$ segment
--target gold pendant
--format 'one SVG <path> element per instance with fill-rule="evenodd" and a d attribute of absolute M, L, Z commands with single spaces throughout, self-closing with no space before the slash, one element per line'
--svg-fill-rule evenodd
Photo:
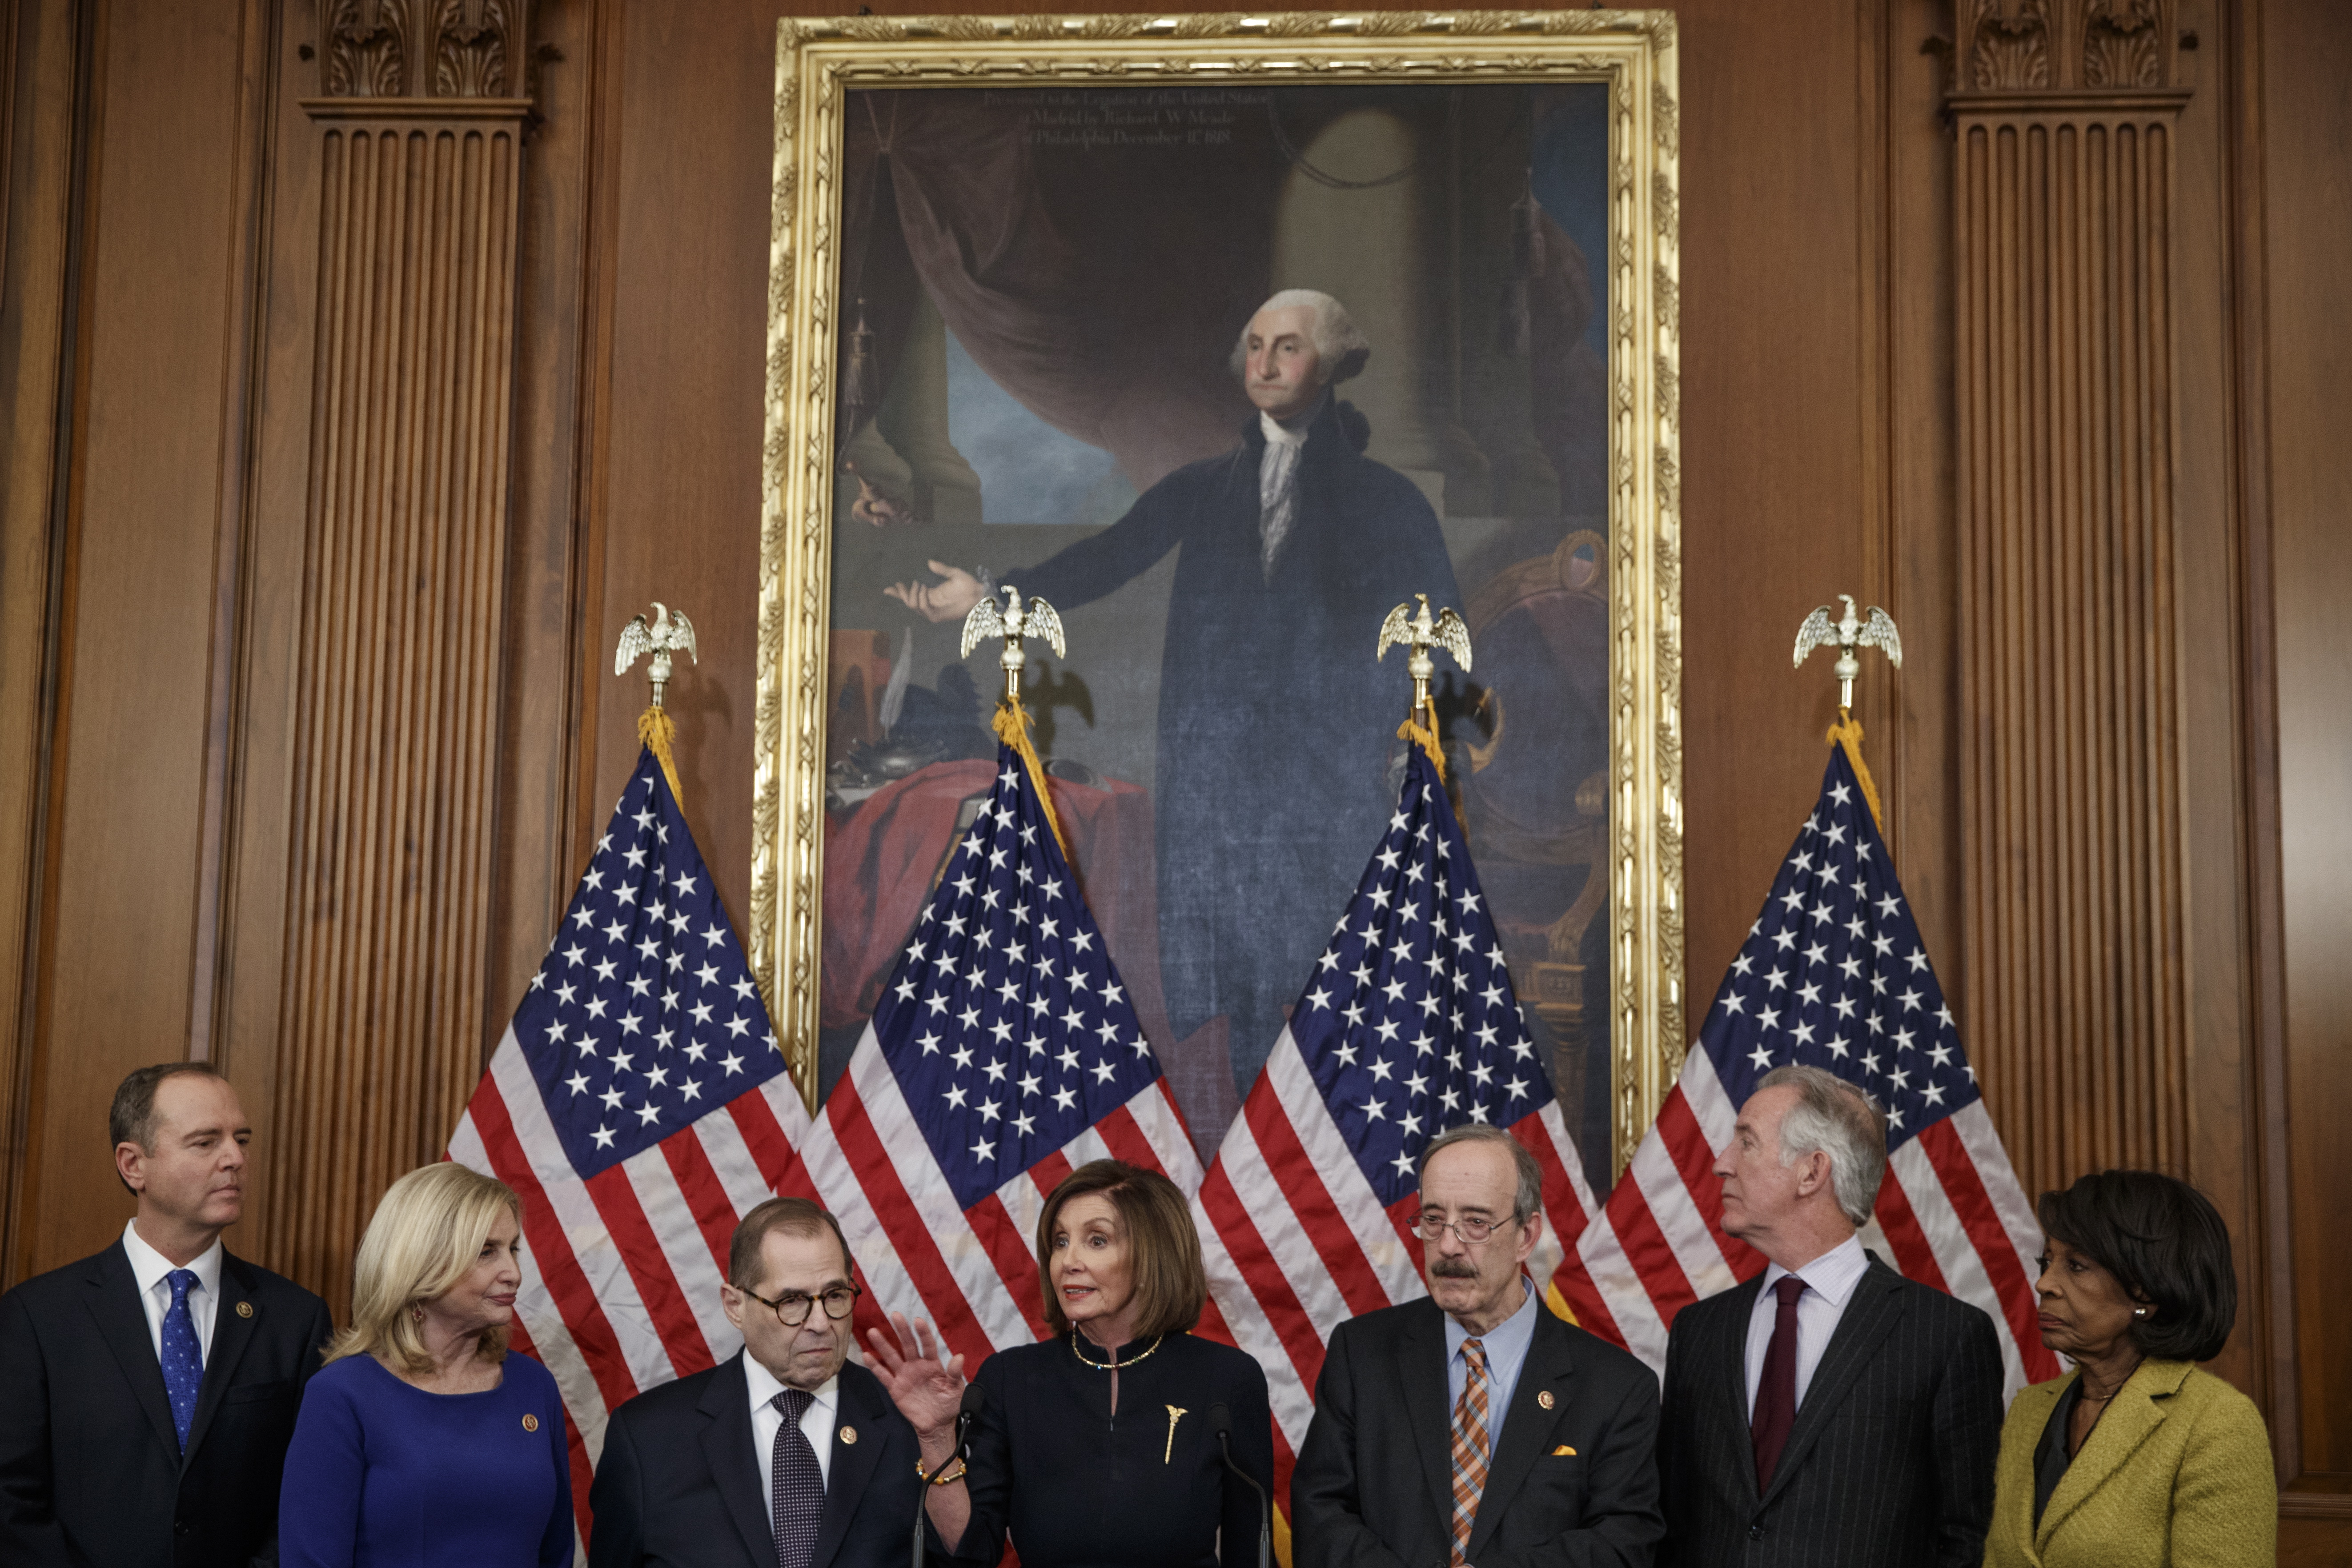
<path fill-rule="evenodd" d="M 1163 1466 L 1172 1461 L 1172 1442 L 1179 1419 L 1188 1412 L 1185 1408 L 1168 1405 L 1169 1423 L 1166 1446 L 1163 1454 Z"/>

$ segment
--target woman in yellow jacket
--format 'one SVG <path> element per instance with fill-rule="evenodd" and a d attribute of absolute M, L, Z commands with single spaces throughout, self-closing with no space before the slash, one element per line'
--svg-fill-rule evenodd
<path fill-rule="evenodd" d="M 2236 1294 L 2227 1228 L 2209 1201 L 2187 1184 L 2151 1172 L 2107 1171 L 2042 1196 L 2037 1210 L 2047 1240 L 2037 1287 L 2042 1342 L 2077 1363 L 2073 1373 L 2024 1390 L 2011 1405 L 2002 1432 L 1985 1568 L 2249 1568 L 2275 1562 L 2277 1501 L 2273 1460 L 2262 1416 L 2245 1394 L 2193 1364 L 2220 1353 L 2235 1318 Z"/>

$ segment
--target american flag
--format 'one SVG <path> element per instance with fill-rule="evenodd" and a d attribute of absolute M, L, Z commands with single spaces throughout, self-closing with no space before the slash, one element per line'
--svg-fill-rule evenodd
<path fill-rule="evenodd" d="M 1544 1280 L 1594 1207 L 1537 1043 L 1522 1016 L 1466 844 L 1433 763 L 1414 746 L 1395 810 L 1352 899 L 1193 1201 L 1216 1310 L 1232 1340 L 1265 1368 L 1276 1425 L 1276 1499 L 1286 1499 L 1292 1464 L 1312 1416 L 1312 1394 L 1329 1335 L 1345 1319 L 1423 1295 L 1416 1166 L 1420 1151 L 1440 1130 L 1476 1121 L 1504 1127 L 1534 1153 L 1543 1172 L 1547 1231 L 1528 1267 Z"/>
<path fill-rule="evenodd" d="M 974 820 L 951 852 L 934 896 L 908 940 L 848 1066 L 800 1148 L 814 1194 L 839 1218 L 866 1282 L 856 1321 L 862 1331 L 889 1310 L 931 1318 L 950 1350 L 971 1360 L 1035 1339 L 1045 1310 L 1032 1237 L 1045 1195 L 1076 1165 L 1108 1156 L 1164 1172 L 1188 1194 L 1199 1183 L 1199 1163 L 1159 1064 L 1040 804 L 1035 782 L 1013 749 L 1000 746 L 997 775 Z"/>
<path fill-rule="evenodd" d="M 1743 947 L 1725 976 L 1679 1079 L 1633 1160 L 1553 1281 L 1581 1323 L 1662 1368 L 1669 1324 L 1681 1307 L 1762 1270 L 1765 1258 L 1723 1231 L 1714 1156 L 1731 1141 L 1738 1109 L 1765 1072 L 1793 1062 L 1825 1068 L 1869 1091 L 1888 1110 L 1890 1165 L 1864 1241 L 1906 1275 L 1974 1303 L 1993 1317 L 2004 1352 L 2008 1393 L 2059 1373 L 2054 1356 L 2040 1343 L 2031 1262 L 2041 1233 L 1990 1121 L 1872 813 L 1843 747 L 1832 749 L 1818 805 L 1804 824 Z"/>
<path fill-rule="evenodd" d="M 737 1217 L 782 1186 L 796 1190 L 794 1148 L 809 1126 L 738 941 L 659 765 L 644 751 L 543 961 L 449 1143 L 448 1157 L 507 1183 L 524 1199 L 524 1276 L 514 1342 L 542 1360 L 557 1378 L 570 1416 L 574 1497 L 585 1532 L 589 1475 L 611 1409 L 640 1391 L 716 1364 L 740 1345 L 718 1300 Z"/>

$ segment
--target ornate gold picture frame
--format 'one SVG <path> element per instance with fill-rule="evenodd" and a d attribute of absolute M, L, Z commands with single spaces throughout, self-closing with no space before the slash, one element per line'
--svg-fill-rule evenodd
<path fill-rule="evenodd" d="M 1522 1002 L 1559 1034 L 1602 1041 L 1607 1086 L 1588 1126 L 1607 1128 L 1608 1173 L 1622 1170 L 1680 1067 L 1684 1045 L 1679 689 L 1676 53 L 1671 12 L 1571 11 L 801 19 L 779 23 L 768 336 L 751 952 L 797 1081 L 814 1105 L 825 1009 L 827 808 L 842 813 L 842 718 L 864 701 L 867 723 L 889 658 L 885 633 L 869 631 L 871 668 L 850 670 L 835 614 L 845 519 L 929 523 L 928 539 L 993 537 L 987 529 L 942 530 L 957 502 L 926 482 L 900 494 L 849 446 L 859 421 L 843 416 L 845 382 L 866 374 L 862 228 L 871 209 L 871 139 L 889 150 L 891 93 L 1045 94 L 1087 137 L 1122 119 L 1095 107 L 1148 105 L 1163 139 L 1212 137 L 1238 112 L 1304 164 L 1323 153 L 1286 141 L 1289 95 L 1385 91 L 1432 103 L 1452 147 L 1477 144 L 1483 90 L 1587 89 L 1596 109 L 1591 231 L 1579 263 L 1602 309 L 1579 329 L 1592 343 L 1591 527 L 1563 523 L 1558 547 L 1463 584 L 1473 631 L 1531 594 L 1581 591 L 1591 602 L 1592 658 L 1593 772 L 1551 788 L 1589 819 L 1579 828 L 1529 836 L 1499 806 L 1485 830 L 1535 868 L 1582 867 L 1582 891 L 1571 879 L 1550 948 L 1512 962 Z M 1465 682 L 1459 688 L 1464 775 L 1486 766 L 1509 727 L 1513 705 Z M 1511 219 L 1542 246 L 1533 166 Z M 1316 174 L 1330 188 L 1368 189 L 1395 176 L 1342 167 Z M 1065 673 L 1097 715 L 1075 637 Z M 1475 507 L 1506 511 L 1499 460 Z M 1484 872 L 1489 870 L 1475 805 L 1465 811 Z M 1371 663 L 1374 626 L 1364 627 L 1366 679 L 1396 675 Z M 1449 479 L 1433 468 L 1423 486 L 1439 501 Z M 1528 307 L 1504 285 L 1524 335 Z M 1486 353 L 1482 321 L 1462 341 Z"/>

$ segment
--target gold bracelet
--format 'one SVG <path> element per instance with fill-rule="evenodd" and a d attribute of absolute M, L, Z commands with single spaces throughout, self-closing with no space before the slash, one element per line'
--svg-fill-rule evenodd
<path fill-rule="evenodd" d="M 926 1479 L 929 1485 L 935 1487 L 947 1485 L 963 1479 L 968 1472 L 968 1463 L 960 1459 L 953 1471 L 934 1477 L 929 1472 L 919 1457 L 917 1466 L 919 1478 Z"/>

